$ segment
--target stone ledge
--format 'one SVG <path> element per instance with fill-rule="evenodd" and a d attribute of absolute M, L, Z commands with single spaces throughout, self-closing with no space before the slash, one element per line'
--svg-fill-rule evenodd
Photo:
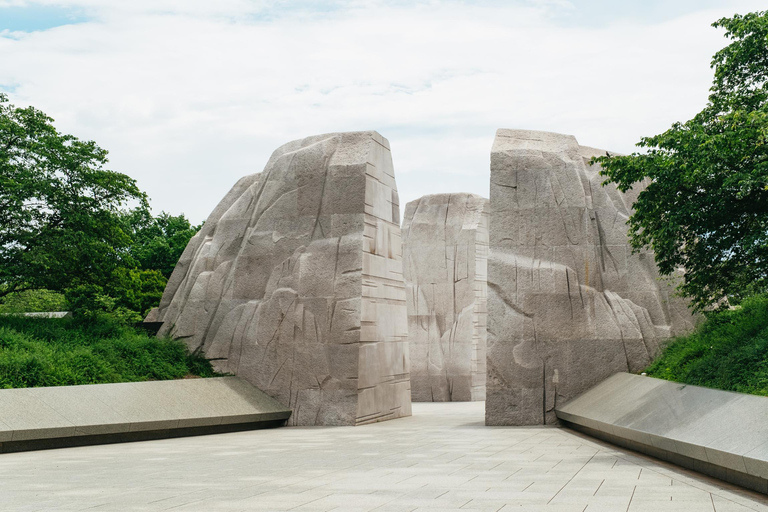
<path fill-rule="evenodd" d="M 285 423 L 291 412 L 276 401 L 248 383 L 236 377 L 219 378 L 39 388 L 10 389 L 0 390 L 0 453 L 16 451 L 173 437 L 279 426 Z"/>
<path fill-rule="evenodd" d="M 555 409 L 557 416 L 566 426 L 623 447 L 635 450 L 732 483 L 764 493 L 768 493 L 768 398 L 704 388 L 619 372 L 568 403 Z"/>

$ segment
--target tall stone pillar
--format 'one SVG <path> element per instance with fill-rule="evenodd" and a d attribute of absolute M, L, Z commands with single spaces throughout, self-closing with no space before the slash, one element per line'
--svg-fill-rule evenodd
<path fill-rule="evenodd" d="M 429 195 L 407 204 L 403 226 L 404 272 L 408 310 L 409 347 L 411 358 L 411 384 L 413 401 L 468 401 L 485 399 L 486 364 L 485 366 L 488 232 L 487 199 L 473 194 L 457 193 Z"/>
<path fill-rule="evenodd" d="M 322 134 L 286 144 L 275 151 L 263 172 L 242 178 L 219 204 L 185 250 L 167 286 L 156 318 L 164 323 L 159 333 L 186 340 L 189 347 L 214 360 L 216 369 L 242 377 L 292 409 L 291 425 L 355 425 L 411 415 L 406 306 L 402 270 L 398 196 L 388 141 L 376 132 Z"/>
<path fill-rule="evenodd" d="M 486 418 L 487 425 L 522 425 L 555 423 L 554 405 L 569 400 L 614 373 L 623 371 L 636 372 L 648 365 L 664 340 L 693 328 L 693 321 L 684 302 L 674 297 L 672 287 L 659 279 L 652 252 L 633 253 L 628 242 L 626 222 L 641 186 L 623 195 L 612 185 L 603 186 L 598 167 L 588 165 L 592 156 L 605 155 L 606 151 L 580 146 L 573 136 L 543 132 L 501 129 L 497 132 L 491 156 L 490 223 L 488 273 L 488 368 Z"/>

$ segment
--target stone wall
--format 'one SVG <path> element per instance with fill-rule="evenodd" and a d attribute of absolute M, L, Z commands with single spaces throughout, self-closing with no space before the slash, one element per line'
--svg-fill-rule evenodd
<path fill-rule="evenodd" d="M 192 350 L 198 350 L 213 359 L 217 369 L 240 376 L 292 409 L 291 425 L 354 425 L 411 415 L 406 306 L 402 270 L 398 196 L 388 141 L 375 131 L 318 135 L 286 144 L 275 151 L 263 172 L 242 178 L 214 210 L 199 233 L 189 243 L 169 281 L 155 318 L 163 323 L 160 333 L 184 339 Z"/>
<path fill-rule="evenodd" d="M 465 401 L 485 399 L 486 292 L 487 288 L 488 220 L 487 199 L 471 194 L 458 193 L 425 196 L 406 205 L 403 227 L 403 253 L 407 303 L 412 396 L 414 401 Z"/>
<path fill-rule="evenodd" d="M 554 408 L 615 373 L 623 371 L 637 372 L 650 362 L 664 340 L 693 329 L 693 321 L 684 302 L 674 297 L 672 286 L 659 279 L 652 252 L 632 253 L 628 243 L 626 223 L 639 188 L 623 195 L 613 185 L 603 186 L 598 167 L 589 165 L 590 158 L 607 152 L 579 145 L 573 136 L 541 132 L 502 129 L 497 132 L 491 155 L 490 222 L 488 273 L 488 368 L 486 418 L 487 425 L 524 425 L 556 422 Z"/>

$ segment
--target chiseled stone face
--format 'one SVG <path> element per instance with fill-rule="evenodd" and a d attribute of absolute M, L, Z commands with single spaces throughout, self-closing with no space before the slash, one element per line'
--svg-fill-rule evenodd
<path fill-rule="evenodd" d="M 488 249 L 488 226 L 487 199 L 471 194 L 458 193 L 425 196 L 406 205 L 403 227 L 403 255 L 408 313 L 408 337 L 411 362 L 411 387 L 413 401 L 465 401 L 485 399 L 486 292 L 487 288 L 486 268 Z"/>
<path fill-rule="evenodd" d="M 156 318 L 164 323 L 159 333 L 185 339 L 191 350 L 199 350 L 214 361 L 216 369 L 242 377 L 292 409 L 291 425 L 354 425 L 411 415 L 406 306 L 402 270 L 398 196 L 388 141 L 374 131 L 319 135 L 288 143 L 275 151 L 263 172 L 242 178 L 219 204 L 185 250 L 165 290 Z"/>
<path fill-rule="evenodd" d="M 490 220 L 488 275 L 488 323 L 486 424 L 491 425 L 522 425 L 555 423 L 554 407 L 570 399 L 618 371 L 636 372 L 649 364 L 664 340 L 692 329 L 694 323 L 684 302 L 673 296 L 673 286 L 659 279 L 652 252 L 633 253 L 628 243 L 626 222 L 639 189 L 622 194 L 612 185 L 603 186 L 598 167 L 588 165 L 592 156 L 605 155 L 605 151 L 580 146 L 573 136 L 543 132 L 500 129 L 497 133 L 491 155 Z"/>

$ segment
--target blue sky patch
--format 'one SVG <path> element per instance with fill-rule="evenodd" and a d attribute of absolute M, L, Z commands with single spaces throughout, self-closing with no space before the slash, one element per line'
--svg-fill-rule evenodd
<path fill-rule="evenodd" d="M 87 21 L 87 17 L 76 9 L 53 6 L 28 5 L 26 6 L 16 6 L 0 7 L 0 32 L 5 30 L 27 32 L 41 31 L 64 25 L 72 24 Z"/>

